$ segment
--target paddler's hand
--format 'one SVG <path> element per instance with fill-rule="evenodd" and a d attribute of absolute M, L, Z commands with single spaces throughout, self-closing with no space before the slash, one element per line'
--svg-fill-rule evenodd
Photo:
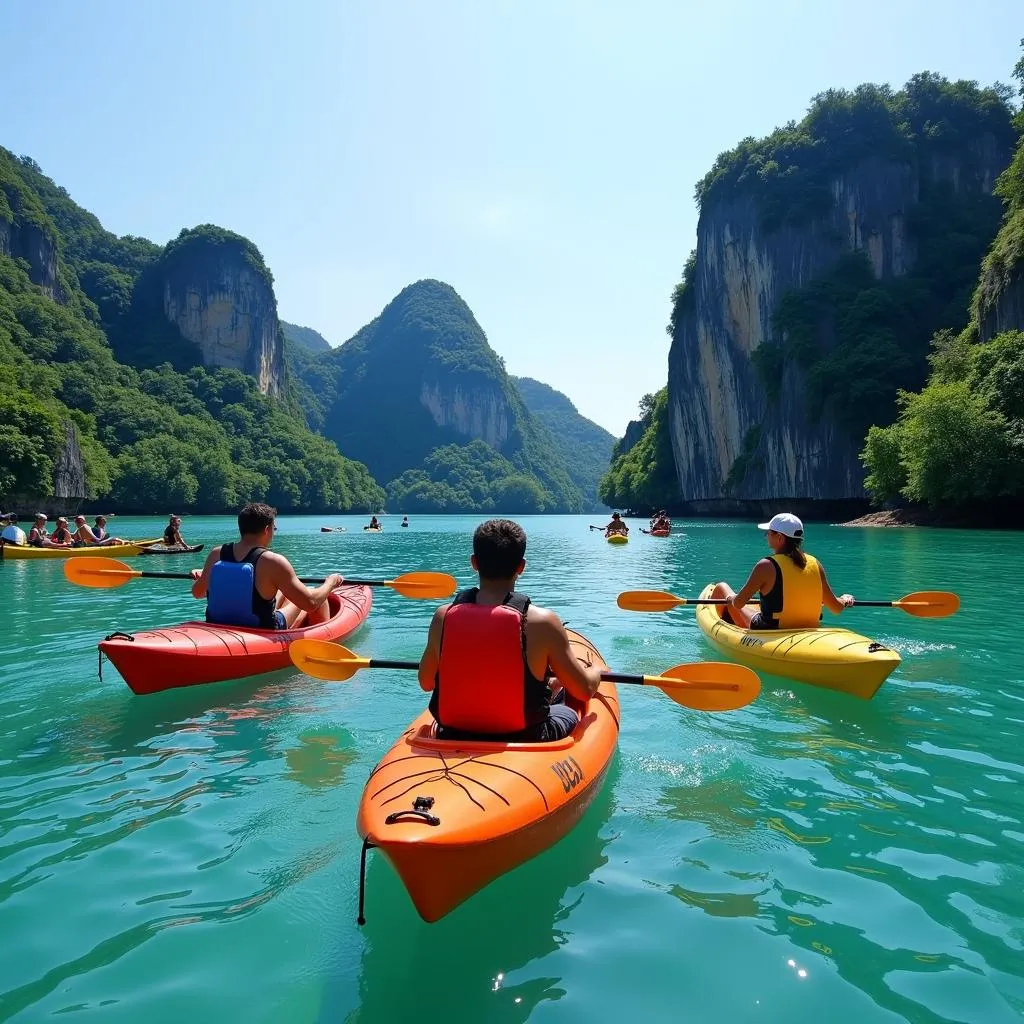
<path fill-rule="evenodd" d="M 855 598 L 849 594 L 843 594 L 838 599 L 839 603 L 845 608 L 852 607 L 855 603 Z"/>
<path fill-rule="evenodd" d="M 328 576 L 325 582 L 329 585 L 329 590 L 332 591 L 343 585 L 343 575 L 335 573 Z"/>
<path fill-rule="evenodd" d="M 202 576 L 202 570 L 196 568 L 190 569 L 190 576 L 194 583 L 196 581 Z"/>

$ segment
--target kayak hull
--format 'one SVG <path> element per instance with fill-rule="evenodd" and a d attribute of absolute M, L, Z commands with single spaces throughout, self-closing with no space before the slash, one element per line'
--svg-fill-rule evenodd
<path fill-rule="evenodd" d="M 100 652 L 108 658 L 134 693 L 144 695 L 175 688 L 237 679 L 285 669 L 291 666 L 288 650 L 290 642 L 304 638 L 335 641 L 351 633 L 365 621 L 372 605 L 372 589 L 360 586 L 343 586 L 330 595 L 330 616 L 326 622 L 310 627 L 273 631 L 209 624 L 203 621 L 194 621 L 162 629 L 144 631 L 134 634 L 113 634 L 98 645 Z"/>
<path fill-rule="evenodd" d="M 485 741 L 448 741 L 435 738 L 435 723 L 428 711 L 417 717 L 374 770 L 364 789 L 357 818 L 359 836 L 380 850 L 400 877 L 418 913 L 427 922 L 437 921 L 492 881 L 554 845 L 574 827 L 599 792 L 617 743 L 619 723 L 618 695 L 614 684 L 604 683 L 582 712 L 580 723 L 569 737 L 552 743 L 508 743 Z M 603 658 L 584 637 L 569 630 L 574 652 L 605 669 Z M 432 824 L 413 807 L 417 798 L 433 799 L 427 813 L 438 823 Z"/>
<path fill-rule="evenodd" d="M 0 553 L 5 560 L 15 559 L 20 560 L 61 559 L 86 556 L 116 558 L 133 557 L 141 554 L 145 546 L 154 543 L 153 540 L 130 544 L 86 546 L 71 548 L 41 548 L 26 546 L 0 545 Z"/>
<path fill-rule="evenodd" d="M 651 531 L 651 536 L 658 537 L 669 537 L 672 532 L 670 530 L 660 529 L 656 529 Z"/>
<path fill-rule="evenodd" d="M 169 547 L 162 545 L 152 545 L 142 549 L 141 555 L 145 556 L 152 555 L 174 555 L 198 553 L 204 549 L 203 543 L 198 545 L 179 547 Z"/>
<path fill-rule="evenodd" d="M 607 543 L 615 545 L 623 545 L 628 543 L 628 537 L 620 534 L 613 534 L 606 537 Z"/>
<path fill-rule="evenodd" d="M 842 628 L 788 629 L 753 631 L 741 628 L 722 619 L 720 605 L 698 605 L 696 615 L 698 626 L 715 649 L 727 657 L 760 672 L 844 693 L 870 700 L 901 661 L 899 654 L 863 636 Z M 714 597 L 714 585 L 708 585 L 701 594 L 701 600 Z"/>

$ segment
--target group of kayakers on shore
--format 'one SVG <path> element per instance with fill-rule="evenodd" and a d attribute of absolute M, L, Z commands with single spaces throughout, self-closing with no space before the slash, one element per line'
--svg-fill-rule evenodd
<path fill-rule="evenodd" d="M 483 737 L 508 741 L 551 741 L 567 736 L 579 721 L 579 711 L 600 686 L 600 671 L 574 657 L 567 631 L 556 613 L 536 606 L 514 586 L 525 568 L 526 534 L 515 521 L 493 518 L 479 525 L 473 534 L 471 563 L 479 582 L 434 612 L 419 666 L 419 685 L 431 694 L 429 706 L 442 736 L 453 738 Z M 192 570 L 194 597 L 207 600 L 206 621 L 217 624 L 278 630 L 325 621 L 329 594 L 344 582 L 341 574 L 331 574 L 315 589 L 302 584 L 287 558 L 270 550 L 276 528 L 276 510 L 263 503 L 245 505 L 238 517 L 239 540 L 214 547 L 202 569 Z M 837 614 L 855 602 L 849 593 L 836 598 L 818 561 L 802 551 L 803 525 L 795 515 L 783 513 L 760 525 L 772 553 L 756 564 L 738 595 L 726 583 L 718 583 L 715 595 L 729 599 L 722 616 L 753 629 L 812 628 L 818 625 L 824 605 Z M 629 532 L 617 512 L 606 529 Z M 762 598 L 759 611 L 746 605 L 756 592 Z M 487 687 L 481 687 L 481 673 L 486 669 Z"/>
<path fill-rule="evenodd" d="M 0 523 L 4 524 L 0 532 L 0 542 L 14 546 L 26 546 L 42 548 L 76 548 L 80 547 L 121 545 L 130 542 L 110 534 L 107 528 L 107 516 L 96 514 L 92 527 L 88 523 L 84 515 L 74 516 L 74 529 L 70 527 L 68 517 L 58 516 L 52 533 L 48 532 L 48 517 L 42 512 L 34 514 L 32 527 L 27 534 L 18 526 L 19 518 L 15 512 L 0 514 Z M 181 518 L 172 514 L 163 535 L 163 544 L 168 547 L 187 547 L 180 534 Z"/>

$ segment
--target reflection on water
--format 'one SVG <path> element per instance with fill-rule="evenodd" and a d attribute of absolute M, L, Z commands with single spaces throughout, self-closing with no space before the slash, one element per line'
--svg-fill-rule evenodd
<path fill-rule="evenodd" d="M 585 893 L 575 890 L 606 862 L 612 837 L 606 833 L 620 767 L 614 759 L 602 789 L 576 828 L 560 844 L 491 884 L 439 922 L 427 926 L 417 916 L 397 876 L 381 856 L 373 856 L 367 875 L 367 920 L 360 980 L 360 1008 L 347 1019 L 354 1023 L 418 1018 L 428 1000 L 432 1018 L 463 1021 L 522 1022 L 541 1002 L 556 1001 L 566 993 L 559 977 L 518 977 L 516 972 L 573 939 L 571 917 Z M 333 1020 L 329 999 L 325 999 L 323 1021 Z"/>

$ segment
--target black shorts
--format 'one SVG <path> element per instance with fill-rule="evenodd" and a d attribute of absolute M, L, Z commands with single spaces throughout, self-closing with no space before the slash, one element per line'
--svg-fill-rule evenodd
<path fill-rule="evenodd" d="M 757 612 L 752 618 L 748 629 L 753 630 L 774 630 L 778 628 L 778 624 L 773 619 L 767 618 L 761 612 Z"/>

